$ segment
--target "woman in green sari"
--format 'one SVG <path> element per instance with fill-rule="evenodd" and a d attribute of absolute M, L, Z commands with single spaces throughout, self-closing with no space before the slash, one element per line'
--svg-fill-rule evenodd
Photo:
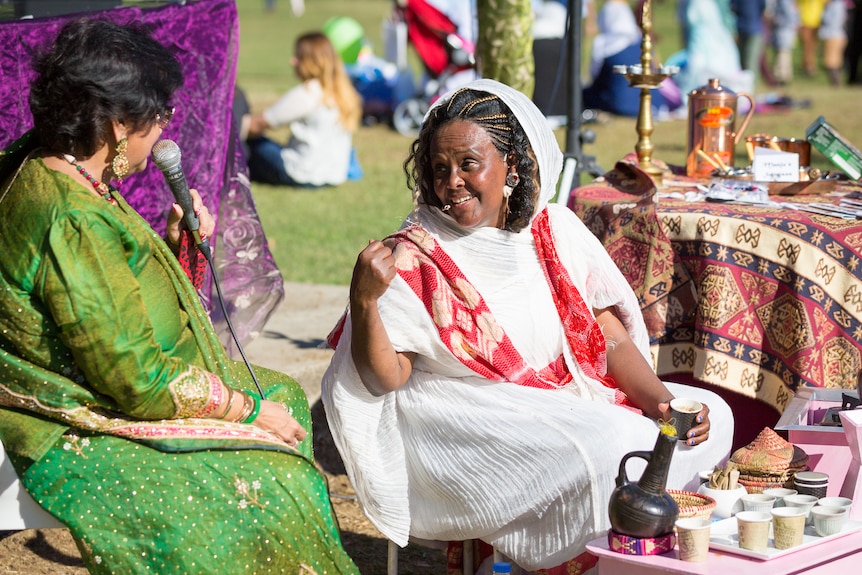
<path fill-rule="evenodd" d="M 79 20 L 64 26 L 50 51 L 38 57 L 29 101 L 35 128 L 3 153 L 0 192 L 0 382 L 0 439 L 24 487 L 41 506 L 70 528 L 90 573 L 208 573 L 351 574 L 359 572 L 342 548 L 325 481 L 313 464 L 308 403 L 296 382 L 274 371 L 256 370 L 267 399 L 260 399 L 247 368 L 228 359 L 178 258 L 190 249 L 189 234 L 181 228 L 182 209 L 175 205 L 168 217 L 167 237 L 163 240 L 124 200 L 113 183 L 145 167 L 152 148 L 173 114 L 169 99 L 183 83 L 179 65 L 169 52 L 141 30 L 98 20 Z M 203 234 L 212 233 L 213 220 L 193 192 Z"/>

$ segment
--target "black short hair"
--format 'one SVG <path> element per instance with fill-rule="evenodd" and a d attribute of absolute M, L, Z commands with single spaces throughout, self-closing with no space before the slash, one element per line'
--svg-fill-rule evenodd
<path fill-rule="evenodd" d="M 528 225 L 534 212 L 539 183 L 537 164 L 528 138 L 524 130 L 507 105 L 497 95 L 477 90 L 464 88 L 455 92 L 447 102 L 432 109 L 422 126 L 418 137 L 413 143 L 404 167 L 410 189 L 417 189 L 423 200 L 428 205 L 443 207 L 433 190 L 433 173 L 430 167 L 429 153 L 432 138 L 441 127 L 453 120 L 464 120 L 474 122 L 487 131 L 495 146 L 503 157 L 513 154 L 520 179 L 508 200 L 508 213 L 505 224 L 507 230 L 517 232 Z"/>
<path fill-rule="evenodd" d="M 97 18 L 83 18 L 70 21 L 63 26 L 52 46 L 46 51 L 35 56 L 33 66 L 37 76 L 31 86 L 29 98 L 35 133 L 40 145 L 55 153 L 70 153 L 80 158 L 92 156 L 105 140 L 112 120 L 124 121 L 132 131 L 144 130 L 168 107 L 174 92 L 182 85 L 183 77 L 179 62 L 140 25 L 123 26 Z"/>

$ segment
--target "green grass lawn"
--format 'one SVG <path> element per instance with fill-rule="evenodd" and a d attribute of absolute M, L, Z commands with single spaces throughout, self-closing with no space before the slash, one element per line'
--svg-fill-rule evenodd
<path fill-rule="evenodd" d="M 273 254 L 286 281 L 348 285 L 355 257 L 370 238 L 379 238 L 396 229 L 412 208 L 410 191 L 406 187 L 402 164 L 411 141 L 386 126 L 363 127 L 354 139 L 365 174 L 361 181 L 347 183 L 336 188 L 311 191 L 254 184 L 253 193 Z M 263 0 L 236 0 L 240 16 L 240 53 L 237 83 L 245 89 L 254 112 L 262 110 L 297 82 L 289 65 L 294 39 L 303 32 L 321 28 L 329 18 L 339 15 L 351 16 L 361 22 L 376 54 L 381 55 L 381 24 L 391 14 L 392 0 L 306 0 L 306 13 L 300 17 L 292 16 L 287 0 L 278 1 L 275 13 L 265 13 Z M 823 72 L 812 78 L 799 78 L 779 91 L 798 101 L 810 100 L 810 108 L 795 108 L 786 113 L 755 115 L 745 133 L 764 132 L 781 137 L 804 137 L 806 128 L 821 114 L 847 138 L 862 147 L 862 114 L 857 113 L 862 87 L 830 87 Z M 610 121 L 586 126 L 596 134 L 595 144 L 585 144 L 584 153 L 595 156 L 601 168 L 610 169 L 616 160 L 633 151 L 638 138 L 634 119 L 613 117 Z M 652 137 L 655 147 L 653 158 L 672 164 L 685 164 L 687 119 L 657 122 Z M 668 57 L 680 47 L 679 32 L 674 17 L 675 1 L 655 1 L 654 6 L 654 27 L 657 37 L 658 59 Z M 825 169 L 834 169 L 814 150 L 812 164 Z M 566 130 L 562 127 L 556 131 L 561 148 L 565 149 Z M 778 90 L 760 84 L 755 94 L 759 96 Z M 737 158 L 745 158 L 744 147 L 738 147 Z M 584 57 L 588 56 L 589 39 L 584 40 Z"/>

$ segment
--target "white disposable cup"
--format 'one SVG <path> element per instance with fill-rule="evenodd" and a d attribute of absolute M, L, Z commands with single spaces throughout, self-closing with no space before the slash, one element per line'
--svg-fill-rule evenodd
<path fill-rule="evenodd" d="M 795 507 L 804 508 L 808 514 L 807 519 L 807 523 L 811 524 L 811 516 L 810 512 L 815 505 L 817 504 L 818 498 L 814 496 L 805 494 L 795 494 L 797 495 L 785 496 L 784 501 L 785 505 L 789 507 Z"/>
<path fill-rule="evenodd" d="M 784 497 L 792 495 L 796 495 L 798 492 L 793 489 L 785 488 L 778 487 L 780 488 L 772 488 L 764 489 L 762 493 L 776 497 L 776 500 L 773 508 L 781 507 L 785 505 L 784 501 Z"/>
<path fill-rule="evenodd" d="M 842 530 L 848 514 L 847 508 L 821 506 L 817 505 L 811 511 L 815 530 L 818 535 L 825 537 L 838 533 Z"/>
<path fill-rule="evenodd" d="M 735 515 L 737 521 L 738 539 L 740 548 L 758 552 L 762 552 L 766 550 L 768 546 L 770 524 L 772 520 L 772 514 L 767 512 L 743 511 Z"/>
<path fill-rule="evenodd" d="M 743 509 L 746 511 L 758 511 L 769 512 L 773 507 L 776 501 L 776 496 L 762 493 L 753 493 L 744 495 L 741 498 L 743 505 Z"/>
<path fill-rule="evenodd" d="M 853 505 L 853 500 L 849 498 L 845 497 L 823 497 L 818 500 L 817 505 L 827 507 L 837 507 L 849 509 Z"/>
<path fill-rule="evenodd" d="M 707 559 L 709 548 L 711 522 L 707 518 L 694 517 L 678 519 L 675 524 L 677 535 L 679 557 L 682 561 L 693 562 L 702 562 Z"/>

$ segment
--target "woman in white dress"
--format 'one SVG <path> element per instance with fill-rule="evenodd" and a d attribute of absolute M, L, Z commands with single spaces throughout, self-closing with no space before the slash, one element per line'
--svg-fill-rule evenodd
<path fill-rule="evenodd" d="M 418 205 L 399 232 L 381 242 L 372 240 L 358 257 L 350 290 L 350 308 L 329 339 L 337 349 L 323 381 L 323 399 L 332 432 L 365 513 L 383 534 L 402 546 L 411 537 L 452 541 L 481 538 L 527 570 L 550 569 L 566 564 L 570 574 L 591 565 L 584 545 L 609 527 L 607 507 L 622 456 L 628 452 L 653 448 L 658 433 L 656 418 L 669 419 L 668 400 L 677 395 L 696 397 L 706 405 L 686 442 L 680 441 L 672 462 L 669 487 L 695 487 L 697 470 L 709 468 L 728 457 L 733 431 L 732 413 L 724 402 L 713 393 L 660 382 L 650 365 L 647 335 L 635 295 L 600 243 L 568 208 L 547 202 L 554 194 L 563 156 L 541 113 L 526 96 L 493 80 L 478 80 L 441 99 L 430 111 L 404 165 Z M 633 461 L 629 477 L 640 474 Z"/>

